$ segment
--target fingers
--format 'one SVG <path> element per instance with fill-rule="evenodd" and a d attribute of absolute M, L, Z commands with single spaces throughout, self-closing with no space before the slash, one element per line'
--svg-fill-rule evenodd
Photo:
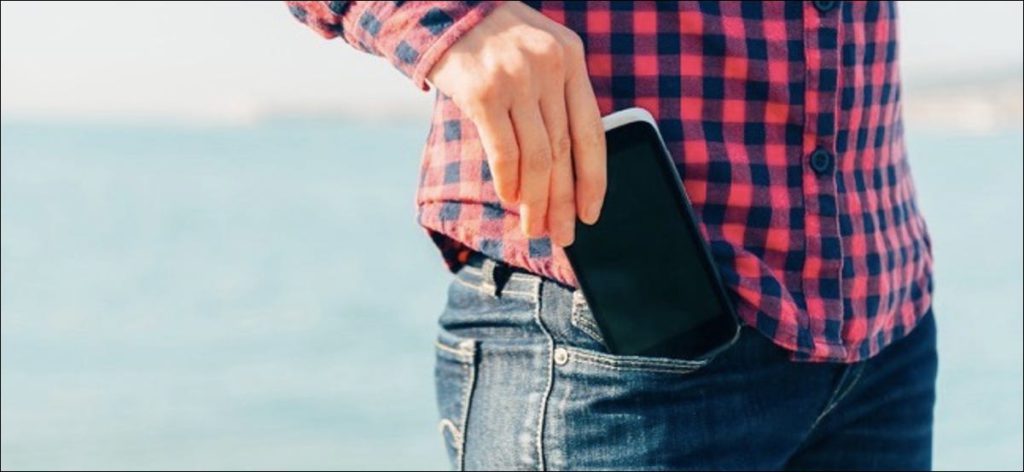
<path fill-rule="evenodd" d="M 520 214 L 522 230 L 529 237 L 538 237 L 545 231 L 552 158 L 550 142 L 539 107 L 536 102 L 527 102 L 513 107 L 511 114 L 516 137 L 520 151 L 519 176 L 520 187 L 519 192 Z"/>
<path fill-rule="evenodd" d="M 429 73 L 430 82 L 451 98 L 464 114 L 474 122 L 487 157 L 495 191 L 504 206 L 518 205 L 523 233 L 532 238 L 547 233 L 555 244 L 565 246 L 573 242 L 577 216 L 586 223 L 596 223 L 605 192 L 604 136 L 596 101 L 586 73 L 583 42 L 577 34 L 530 8 L 511 2 L 504 5 L 450 48 Z"/>
<path fill-rule="evenodd" d="M 547 226 L 551 240 L 555 244 L 563 247 L 572 244 L 574 235 L 576 212 L 572 157 L 571 152 L 571 139 L 569 133 L 563 84 L 556 82 L 542 98 L 540 105 L 552 152 L 552 162 L 547 215 Z"/>
<path fill-rule="evenodd" d="M 566 99 L 575 173 L 575 197 L 580 219 L 587 224 L 594 224 L 598 220 L 606 189 L 606 152 L 603 127 L 595 96 L 585 69 L 585 65 L 581 61 L 566 83 Z"/>
<path fill-rule="evenodd" d="M 509 206 L 516 203 L 519 197 L 519 180 L 520 172 L 519 168 L 520 154 L 515 131 L 507 109 L 501 107 L 481 114 L 475 121 L 482 145 L 486 154 L 496 192 L 500 200 Z"/>

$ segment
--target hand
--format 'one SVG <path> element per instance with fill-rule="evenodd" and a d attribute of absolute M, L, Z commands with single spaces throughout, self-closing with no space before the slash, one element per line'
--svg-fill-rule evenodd
<path fill-rule="evenodd" d="M 581 40 L 574 32 L 519 2 L 509 2 L 497 8 L 445 52 L 428 76 L 430 82 L 453 101 L 476 126 L 486 153 L 498 198 L 507 206 L 519 205 L 522 230 L 528 237 L 537 237 L 547 232 L 555 245 L 566 246 L 572 244 L 577 213 L 584 223 L 593 224 L 598 220 L 606 188 L 605 145 L 600 114 L 587 72 Z"/>

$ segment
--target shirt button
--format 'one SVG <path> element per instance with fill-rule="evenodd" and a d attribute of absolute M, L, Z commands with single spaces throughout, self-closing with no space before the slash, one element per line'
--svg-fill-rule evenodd
<path fill-rule="evenodd" d="M 834 164 L 834 156 L 828 151 L 822 148 L 818 148 L 810 155 L 810 165 L 816 174 L 820 175 L 824 175 L 831 172 Z"/>
<path fill-rule="evenodd" d="M 554 351 L 554 362 L 559 365 L 563 365 L 567 363 L 569 359 L 569 354 L 567 350 L 563 348 L 556 348 Z"/>
<path fill-rule="evenodd" d="M 811 2 L 818 11 L 822 14 L 827 13 L 834 9 L 839 5 L 840 1 L 818 0 Z"/>

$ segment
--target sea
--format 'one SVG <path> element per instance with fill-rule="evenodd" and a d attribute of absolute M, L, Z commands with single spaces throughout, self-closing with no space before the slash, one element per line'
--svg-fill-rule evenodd
<path fill-rule="evenodd" d="M 432 469 L 448 467 L 437 422 L 432 372 L 436 324 L 451 277 L 415 218 L 414 196 L 426 127 L 421 123 L 355 123 L 342 120 L 282 119 L 246 125 L 131 124 L 27 121 L 3 123 L 0 165 L 0 427 L 2 469 Z M 908 128 L 907 142 L 919 197 L 934 243 L 940 359 L 933 462 L 937 469 L 1023 469 L 1022 323 L 1024 319 L 1022 237 L 1022 132 L 970 133 Z"/>

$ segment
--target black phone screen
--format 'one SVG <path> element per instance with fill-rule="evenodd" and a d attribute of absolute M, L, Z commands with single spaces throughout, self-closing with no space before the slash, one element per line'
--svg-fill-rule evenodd
<path fill-rule="evenodd" d="M 610 351 L 617 354 L 677 357 L 696 357 L 729 341 L 738 329 L 735 317 L 697 226 L 677 173 L 654 128 L 647 122 L 634 122 L 607 132 L 607 191 L 599 220 L 592 226 L 577 221 L 575 241 L 566 251 L 588 303 Z"/>

